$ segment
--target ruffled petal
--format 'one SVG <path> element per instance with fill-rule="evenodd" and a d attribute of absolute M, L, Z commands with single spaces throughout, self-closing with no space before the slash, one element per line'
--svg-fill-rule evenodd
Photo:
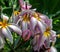
<path fill-rule="evenodd" d="M 20 35 L 22 35 L 22 31 L 21 30 L 18 26 L 12 24 L 8 26 L 10 27 L 8 28 L 10 28 L 15 32 Z"/>
<path fill-rule="evenodd" d="M 11 33 L 9 29 L 8 30 L 8 26 L 7 28 L 2 28 L 2 32 L 5 37 L 8 38 L 11 43 L 13 43 L 13 38 Z"/>

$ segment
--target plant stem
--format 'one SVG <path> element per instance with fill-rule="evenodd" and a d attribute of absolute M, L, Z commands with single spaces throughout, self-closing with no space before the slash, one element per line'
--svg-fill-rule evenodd
<path fill-rule="evenodd" d="M 16 52 L 14 49 L 15 48 L 12 48 L 11 44 L 10 46 L 6 39 L 5 37 L 5 41 L 8 46 L 11 50 L 11 51 Z"/>

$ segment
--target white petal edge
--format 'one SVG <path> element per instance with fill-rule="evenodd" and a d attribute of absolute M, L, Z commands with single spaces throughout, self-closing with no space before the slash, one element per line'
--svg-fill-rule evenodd
<path fill-rule="evenodd" d="M 12 43 L 13 43 L 13 38 L 11 33 L 8 27 L 6 28 L 2 28 L 2 32 L 5 37 Z"/>
<path fill-rule="evenodd" d="M 8 21 L 9 19 L 9 17 L 3 14 L 2 15 L 2 19 Z"/>
<path fill-rule="evenodd" d="M 34 30 L 35 26 L 37 25 L 37 21 L 36 18 L 32 17 L 31 18 L 31 22 L 33 30 Z"/>
<path fill-rule="evenodd" d="M 50 49 L 50 52 L 57 52 L 56 48 L 52 46 Z"/>
<path fill-rule="evenodd" d="M 15 32 L 20 35 L 22 35 L 22 31 L 21 31 L 20 27 L 19 27 L 15 25 L 9 25 L 9 29 L 10 28 Z"/>

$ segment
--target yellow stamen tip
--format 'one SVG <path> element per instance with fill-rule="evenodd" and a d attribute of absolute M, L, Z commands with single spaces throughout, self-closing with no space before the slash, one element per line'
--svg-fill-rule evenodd
<path fill-rule="evenodd" d="M 14 14 L 15 16 L 20 14 L 20 12 L 16 11 L 14 11 Z"/>
<path fill-rule="evenodd" d="M 58 34 L 57 37 L 60 38 L 60 34 Z"/>

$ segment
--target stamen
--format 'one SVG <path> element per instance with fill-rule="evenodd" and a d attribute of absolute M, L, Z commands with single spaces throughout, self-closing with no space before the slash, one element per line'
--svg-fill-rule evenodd
<path fill-rule="evenodd" d="M 49 31 L 45 31 L 44 34 L 45 37 L 49 37 L 50 36 L 50 32 Z"/>
<path fill-rule="evenodd" d="M 16 16 L 20 14 L 20 12 L 16 11 L 14 11 L 14 15 Z"/>
<path fill-rule="evenodd" d="M 34 13 L 34 17 L 38 20 L 40 21 L 41 20 L 37 13 Z"/>
<path fill-rule="evenodd" d="M 31 22 L 30 21 L 29 15 L 25 14 L 23 17 L 23 21 L 27 22 Z"/>
<path fill-rule="evenodd" d="M 57 37 L 60 38 L 60 34 L 58 34 Z"/>
<path fill-rule="evenodd" d="M 4 22 L 0 22 L 0 28 L 5 28 L 7 25 L 7 21 L 5 20 L 2 21 Z"/>

